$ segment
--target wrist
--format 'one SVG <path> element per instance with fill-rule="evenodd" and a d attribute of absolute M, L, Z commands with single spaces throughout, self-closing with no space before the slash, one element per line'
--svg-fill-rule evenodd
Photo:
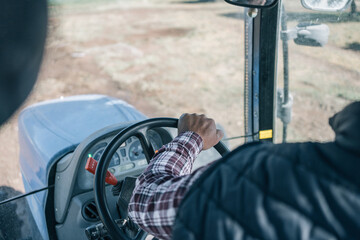
<path fill-rule="evenodd" d="M 203 148 L 203 140 L 201 136 L 195 132 L 191 131 L 187 131 L 179 134 L 173 141 L 181 145 L 182 145 L 189 155 L 193 156 L 197 156 L 201 151 Z"/>

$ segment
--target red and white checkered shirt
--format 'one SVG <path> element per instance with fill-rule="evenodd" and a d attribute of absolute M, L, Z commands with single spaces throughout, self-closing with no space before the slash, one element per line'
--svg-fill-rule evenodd
<path fill-rule="evenodd" d="M 202 167 L 191 173 L 194 161 L 203 147 L 203 142 L 200 136 L 196 133 L 188 131 L 177 136 L 173 141 L 168 144 L 163 146 L 156 154 L 145 171 L 139 177 L 136 182 L 136 186 L 129 204 L 129 217 L 144 230 L 154 236 L 161 239 L 171 239 L 172 231 L 172 227 L 174 223 L 177 211 L 182 199 L 196 179 L 206 170 L 209 165 Z"/>

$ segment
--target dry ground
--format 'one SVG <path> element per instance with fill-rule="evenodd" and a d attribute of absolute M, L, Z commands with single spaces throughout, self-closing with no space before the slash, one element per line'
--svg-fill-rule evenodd
<path fill-rule="evenodd" d="M 209 3 L 188 4 L 172 1 L 109 1 L 101 4 L 96 1 L 89 4 L 78 4 L 56 5 L 51 7 L 49 34 L 44 62 L 40 76 L 32 94 L 22 108 L 36 102 L 71 95 L 96 93 L 108 95 L 124 99 L 149 116 L 170 116 L 177 117 L 183 112 L 202 112 L 214 118 L 224 126 L 229 136 L 243 135 L 243 38 L 244 34 L 242 17 L 243 10 L 221 2 Z M 339 23 L 328 21 L 331 33 L 328 45 L 324 48 L 301 47 L 290 42 L 290 72 L 291 86 L 294 97 L 294 117 L 289 130 L 290 140 L 317 140 L 324 141 L 332 138 L 332 133 L 326 124 L 327 118 L 351 100 L 360 99 L 360 51 L 345 47 L 360 41 L 360 22 L 356 19 Z M 2 153 L 0 160 L 0 186 L 8 186 L 23 191 L 19 170 L 16 115 L 0 130 L 0 149 Z M 298 24 L 296 19 L 299 3 L 289 3 L 289 27 Z M 279 79 L 282 79 L 282 64 L 280 60 L 279 67 Z"/>

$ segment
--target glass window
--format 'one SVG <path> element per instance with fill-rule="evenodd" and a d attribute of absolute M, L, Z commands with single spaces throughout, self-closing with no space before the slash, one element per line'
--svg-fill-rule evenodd
<path fill-rule="evenodd" d="M 243 38 L 243 9 L 232 6 L 222 1 L 97 1 L 93 1 L 80 4 L 76 1 L 54 1 L 52 5 L 49 39 L 43 71 L 32 98 L 37 101 L 51 98 L 78 94 L 97 93 L 124 99 L 149 117 L 179 117 L 183 112 L 202 113 L 215 119 L 225 130 L 228 137 L 243 135 L 243 74 L 244 63 Z M 232 147 L 241 143 L 232 141 Z"/>
<path fill-rule="evenodd" d="M 288 56 L 284 58 L 283 41 L 279 40 L 278 89 L 284 89 L 284 69 L 287 63 L 289 90 L 293 100 L 291 121 L 287 127 L 286 141 L 292 142 L 297 141 L 327 141 L 333 139 L 334 135 L 328 123 L 328 118 L 352 101 L 360 99 L 360 19 L 358 14 L 352 14 L 350 9 L 334 13 L 313 11 L 304 9 L 298 0 L 284 1 L 284 9 L 282 13 L 286 18 L 288 40 L 286 46 L 288 46 Z M 283 123 L 277 118 L 277 132 L 276 141 L 281 142 L 283 138 Z"/>

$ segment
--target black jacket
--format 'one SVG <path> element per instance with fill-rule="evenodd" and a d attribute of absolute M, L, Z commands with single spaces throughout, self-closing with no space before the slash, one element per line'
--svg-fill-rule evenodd
<path fill-rule="evenodd" d="M 360 102 L 349 106 L 331 119 L 330 123 L 336 134 L 336 141 L 328 143 L 304 143 L 282 144 L 277 145 L 264 143 L 248 144 L 237 149 L 213 165 L 199 178 L 186 195 L 180 206 L 173 230 L 173 239 L 180 240 L 204 239 L 208 240 L 237 239 L 360 239 Z"/>

